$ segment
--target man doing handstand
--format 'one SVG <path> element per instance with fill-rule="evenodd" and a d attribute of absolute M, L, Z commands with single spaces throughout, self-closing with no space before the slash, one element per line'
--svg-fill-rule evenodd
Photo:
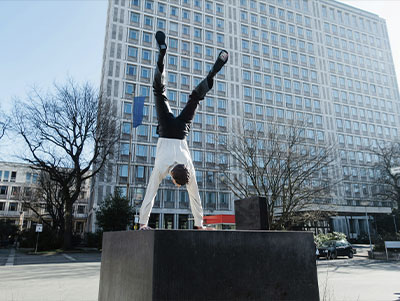
<path fill-rule="evenodd" d="M 164 74 L 164 58 L 167 48 L 165 41 L 165 34 L 159 30 L 155 36 L 159 49 L 159 53 L 153 81 L 153 89 L 155 100 L 155 105 L 158 121 L 157 132 L 159 136 L 156 153 L 155 163 L 154 168 L 150 177 L 146 192 L 140 211 L 140 229 L 144 230 L 151 229 L 148 225 L 148 222 L 158 188 L 161 182 L 169 173 L 172 178 L 172 182 L 179 187 L 186 184 L 189 196 L 192 213 L 194 217 L 194 226 L 198 229 L 204 229 L 203 224 L 203 211 L 195 174 L 195 171 L 186 139 L 199 102 L 204 99 L 205 95 L 213 86 L 213 78 L 221 69 L 228 59 L 228 53 L 223 50 L 219 53 L 217 60 L 207 76 L 192 92 L 186 105 L 176 118 L 172 113 L 165 93 Z"/>

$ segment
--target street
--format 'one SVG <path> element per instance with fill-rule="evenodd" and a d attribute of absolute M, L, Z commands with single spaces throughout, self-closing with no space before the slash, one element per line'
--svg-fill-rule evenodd
<path fill-rule="evenodd" d="M 50 301 L 61 300 L 70 301 L 97 300 L 100 268 L 100 253 L 96 252 L 83 253 L 49 253 L 38 255 L 32 255 L 17 251 L 13 254 L 12 249 L 0 249 L 0 301 Z M 318 260 L 317 265 L 321 300 L 385 300 L 392 301 L 396 300 L 400 301 L 400 262 L 390 262 L 367 259 L 366 254 L 367 248 L 361 249 L 357 248 L 358 252 L 353 259 L 341 258 L 334 260 Z"/>

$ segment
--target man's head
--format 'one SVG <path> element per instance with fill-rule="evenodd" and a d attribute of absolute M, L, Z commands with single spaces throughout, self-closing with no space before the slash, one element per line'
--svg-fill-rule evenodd
<path fill-rule="evenodd" d="M 179 186 L 187 184 L 189 181 L 190 176 L 189 173 L 188 169 L 182 164 L 177 164 L 171 171 L 171 175 L 174 183 Z"/>

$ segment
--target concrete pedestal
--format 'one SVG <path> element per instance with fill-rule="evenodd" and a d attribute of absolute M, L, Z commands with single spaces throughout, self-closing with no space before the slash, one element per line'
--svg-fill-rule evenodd
<path fill-rule="evenodd" d="M 235 221 L 237 230 L 268 230 L 268 220 L 267 216 L 268 211 L 265 197 L 254 196 L 248 198 L 236 200 L 234 201 L 235 209 Z"/>
<path fill-rule="evenodd" d="M 313 300 L 319 300 L 318 286 L 313 237 L 311 232 L 242 231 L 159 230 L 151 231 L 104 232 L 100 280 L 99 301 L 116 300 L 120 301 L 163 300 Z"/>

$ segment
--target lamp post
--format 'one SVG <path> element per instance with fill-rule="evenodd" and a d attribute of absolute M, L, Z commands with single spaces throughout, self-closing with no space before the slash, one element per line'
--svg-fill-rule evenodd
<path fill-rule="evenodd" d="M 390 173 L 394 176 L 400 173 L 400 167 L 392 167 L 394 168 L 390 168 Z M 394 225 L 395 231 L 396 234 L 397 232 L 397 227 L 396 223 L 395 214 L 392 214 L 393 218 Z M 398 179 L 395 179 L 395 181 L 398 181 Z"/>
<path fill-rule="evenodd" d="M 371 237 L 369 223 L 369 218 L 367 212 L 367 208 L 368 202 L 362 202 L 364 206 L 365 210 L 365 216 L 367 225 L 367 229 L 369 240 L 371 255 L 373 255 L 373 251 Z"/>

